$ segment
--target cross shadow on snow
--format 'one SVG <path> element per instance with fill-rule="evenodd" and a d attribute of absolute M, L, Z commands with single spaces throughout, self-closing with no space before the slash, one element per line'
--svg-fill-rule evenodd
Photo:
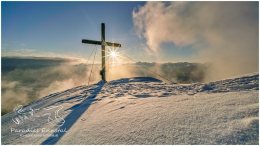
<path fill-rule="evenodd" d="M 123 78 L 112 81 L 111 81 L 108 83 L 112 85 L 115 84 L 125 83 L 138 82 L 146 83 L 153 82 L 157 82 L 161 83 L 162 81 L 158 79 L 151 77 L 135 77 L 131 78 Z"/>
<path fill-rule="evenodd" d="M 66 130 L 64 131 L 69 131 L 69 130 L 73 125 L 80 117 L 90 106 L 94 100 L 95 98 L 99 93 L 104 85 L 104 83 L 103 81 L 99 81 L 101 82 L 97 83 L 97 87 L 93 89 L 95 91 L 84 100 L 79 104 L 76 105 L 77 107 L 72 108 L 71 114 L 70 112 L 65 118 L 64 117 L 65 123 L 61 126 L 51 135 L 44 141 L 40 144 L 45 145 L 51 145 L 55 144 L 63 137 L 66 132 L 63 131 Z"/>

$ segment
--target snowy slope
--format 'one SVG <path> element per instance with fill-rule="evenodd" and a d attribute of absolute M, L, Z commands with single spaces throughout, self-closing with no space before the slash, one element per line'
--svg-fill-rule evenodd
<path fill-rule="evenodd" d="M 18 106 L 15 111 L 2 116 L 2 144 L 258 144 L 259 130 L 259 74 L 252 74 L 250 75 L 204 84 L 200 84 L 180 85 L 176 84 L 170 85 L 153 78 L 138 78 L 122 79 L 110 82 L 105 84 L 102 82 L 89 86 L 80 86 L 61 92 L 52 94 L 45 97 L 24 107 Z"/>

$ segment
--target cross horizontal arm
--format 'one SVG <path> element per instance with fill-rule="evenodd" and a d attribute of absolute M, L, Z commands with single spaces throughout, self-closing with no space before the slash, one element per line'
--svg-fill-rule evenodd
<path fill-rule="evenodd" d="M 90 44 L 101 45 L 101 41 L 90 40 L 82 39 L 82 43 Z"/>
<path fill-rule="evenodd" d="M 106 42 L 106 46 L 119 47 L 121 47 L 121 44 L 117 43 Z"/>
<path fill-rule="evenodd" d="M 98 45 L 102 45 L 102 42 L 100 41 L 90 40 L 82 39 L 82 43 L 91 44 Z M 121 44 L 117 43 L 107 42 L 105 42 L 105 46 L 119 47 L 121 47 Z"/>

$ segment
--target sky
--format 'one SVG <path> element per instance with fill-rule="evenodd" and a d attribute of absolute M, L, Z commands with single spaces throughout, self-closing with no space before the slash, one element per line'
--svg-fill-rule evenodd
<path fill-rule="evenodd" d="M 248 55 L 244 61 L 250 64 L 258 59 L 258 2 L 2 2 L 2 35 L 2 56 L 10 55 L 13 56 L 21 55 L 42 56 L 62 56 L 83 58 L 87 59 L 91 52 L 90 50 L 98 46 L 82 44 L 80 39 L 85 39 L 100 40 L 100 25 L 103 21 L 106 25 L 106 40 L 121 43 L 123 47 L 119 49 L 138 61 L 158 62 L 199 61 L 206 61 L 219 58 L 226 59 L 235 58 L 231 62 L 237 62 L 239 55 L 244 54 Z M 231 51 L 225 51 L 225 57 L 211 57 L 224 48 Z M 243 53 L 248 47 L 250 53 Z M 248 61 L 249 58 L 254 58 L 256 60 Z M 233 55 L 234 52 L 240 52 L 236 55 Z M 232 48 L 238 48 L 237 50 Z"/>
<path fill-rule="evenodd" d="M 106 40 L 121 43 L 125 53 L 132 52 L 139 54 L 139 49 L 142 45 L 142 40 L 138 38 L 133 27 L 132 14 L 133 9 L 138 7 L 144 5 L 144 2 L 2 2 L 2 51 L 3 55 L 8 54 L 19 55 L 23 54 L 25 55 L 52 56 L 61 55 L 87 58 L 94 46 L 82 44 L 80 39 L 87 39 L 100 40 L 100 26 L 103 21 L 106 25 Z"/>

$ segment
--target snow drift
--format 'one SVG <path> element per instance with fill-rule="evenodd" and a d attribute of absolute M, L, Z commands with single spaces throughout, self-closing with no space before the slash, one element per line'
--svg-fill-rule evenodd
<path fill-rule="evenodd" d="M 2 144 L 258 144 L 259 130 L 259 119 L 258 115 L 259 111 L 259 74 L 252 74 L 245 76 L 208 83 L 185 84 L 181 85 L 177 84 L 167 84 L 157 79 L 144 77 L 134 78 L 128 78 L 112 81 L 105 84 L 102 82 L 89 86 L 79 86 L 65 91 L 52 94 L 30 104 L 25 106 L 19 106 L 12 112 L 2 116 Z"/>

